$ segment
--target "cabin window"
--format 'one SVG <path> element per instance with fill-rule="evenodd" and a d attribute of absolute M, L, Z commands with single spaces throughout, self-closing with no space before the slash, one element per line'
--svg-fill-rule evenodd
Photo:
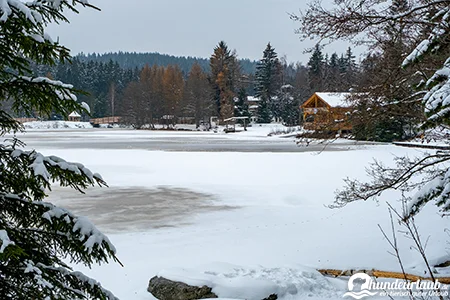
<path fill-rule="evenodd" d="M 310 123 L 314 122 L 315 116 L 313 115 L 309 115 L 305 118 L 305 122 L 312 122 Z"/>

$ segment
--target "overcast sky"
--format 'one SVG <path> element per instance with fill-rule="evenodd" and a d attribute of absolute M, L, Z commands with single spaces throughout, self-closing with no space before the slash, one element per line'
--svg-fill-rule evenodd
<path fill-rule="evenodd" d="M 300 61 L 306 63 L 309 55 L 303 53 L 305 49 L 314 45 L 314 41 L 302 42 L 294 32 L 298 25 L 290 19 L 288 13 L 295 12 L 306 7 L 306 1 L 300 0 L 228 0 L 224 1 L 210 0 L 90 0 L 91 3 L 101 8 L 101 12 L 90 9 L 82 9 L 79 15 L 69 15 L 72 24 L 52 25 L 48 30 L 53 38 L 57 38 L 72 50 L 72 54 L 97 52 L 98 53 L 119 51 L 156 52 L 181 56 L 194 56 L 208 58 L 219 41 L 225 40 L 230 48 L 236 50 L 240 58 L 259 59 L 266 45 L 270 41 L 280 56 L 286 55 L 288 61 Z M 327 47 L 326 52 L 344 52 L 347 45 L 339 42 Z"/>

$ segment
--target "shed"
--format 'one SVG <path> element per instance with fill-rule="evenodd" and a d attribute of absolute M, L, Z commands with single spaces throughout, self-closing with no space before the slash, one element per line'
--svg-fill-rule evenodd
<path fill-rule="evenodd" d="M 249 117 L 245 116 L 241 116 L 243 117 L 232 117 L 224 120 L 226 126 L 224 131 L 227 133 L 230 132 L 236 132 L 235 126 L 236 124 L 236 120 L 243 120 L 244 131 L 247 131 L 247 125 Z"/>
<path fill-rule="evenodd" d="M 353 128 L 348 117 L 351 110 L 351 105 L 348 99 L 353 93 L 329 92 L 316 92 L 305 102 L 300 107 L 303 112 L 304 128 L 311 130 L 341 131 L 344 130 L 349 131 Z"/>
<path fill-rule="evenodd" d="M 76 122 L 80 122 L 81 120 L 81 115 L 74 111 L 70 114 L 69 113 L 68 119 L 69 121 Z"/>

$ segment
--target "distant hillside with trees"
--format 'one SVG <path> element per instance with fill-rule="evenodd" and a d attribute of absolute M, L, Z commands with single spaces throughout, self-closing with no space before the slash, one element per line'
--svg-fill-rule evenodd
<path fill-rule="evenodd" d="M 87 62 L 91 61 L 103 63 L 107 63 L 111 60 L 118 63 L 121 68 L 128 69 L 134 69 L 136 68 L 141 69 L 146 65 L 152 66 L 155 65 L 161 67 L 167 67 L 170 65 L 177 65 L 186 76 L 192 68 L 194 64 L 200 65 L 204 72 L 210 72 L 210 64 L 209 59 L 187 56 L 176 56 L 165 54 L 161 54 L 156 52 L 150 53 L 124 52 L 109 52 L 111 53 L 97 54 L 98 53 L 87 54 L 81 53 L 75 57 L 82 62 Z M 238 59 L 242 72 L 247 74 L 251 74 L 255 72 L 257 63 L 256 61 L 252 61 L 248 59 Z"/>
<path fill-rule="evenodd" d="M 323 53 L 320 45 L 316 46 L 311 53 L 310 59 L 305 63 L 288 63 L 284 57 L 278 57 L 274 47 L 269 42 L 265 49 L 261 49 L 261 59 L 257 62 L 246 60 L 240 60 L 237 52 L 221 40 L 213 50 L 209 59 L 189 57 L 178 57 L 156 53 L 130 53 L 124 52 L 100 54 L 77 55 L 71 62 L 49 66 L 32 64 L 33 73 L 71 83 L 78 89 L 86 92 L 77 94 L 78 100 L 87 103 L 91 109 L 91 117 L 122 116 L 124 121 L 137 127 L 152 126 L 163 123 L 171 127 L 174 122 L 185 122 L 194 123 L 198 125 L 208 123 L 211 117 L 217 117 L 222 120 L 232 117 L 253 117 L 260 122 L 270 122 L 274 120 L 292 126 L 298 125 L 300 121 L 299 106 L 315 92 L 347 92 L 361 86 L 377 77 L 378 69 L 383 68 L 382 61 L 373 55 L 360 63 L 356 62 L 351 47 L 343 53 Z M 247 96 L 256 96 L 261 100 L 256 104 L 247 102 Z M 66 117 L 54 113 L 49 119 L 60 119 Z M 23 114 L 18 117 L 46 117 Z M 364 129 L 363 136 L 368 131 Z"/>

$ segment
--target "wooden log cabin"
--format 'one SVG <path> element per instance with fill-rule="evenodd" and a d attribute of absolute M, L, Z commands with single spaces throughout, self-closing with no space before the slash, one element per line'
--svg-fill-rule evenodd
<path fill-rule="evenodd" d="M 312 95 L 309 99 L 300 106 L 303 113 L 304 128 L 308 130 L 323 131 L 334 131 L 339 132 L 352 130 L 352 126 L 349 120 L 348 116 L 351 110 L 349 103 L 347 100 L 351 93 L 317 92 Z"/>

